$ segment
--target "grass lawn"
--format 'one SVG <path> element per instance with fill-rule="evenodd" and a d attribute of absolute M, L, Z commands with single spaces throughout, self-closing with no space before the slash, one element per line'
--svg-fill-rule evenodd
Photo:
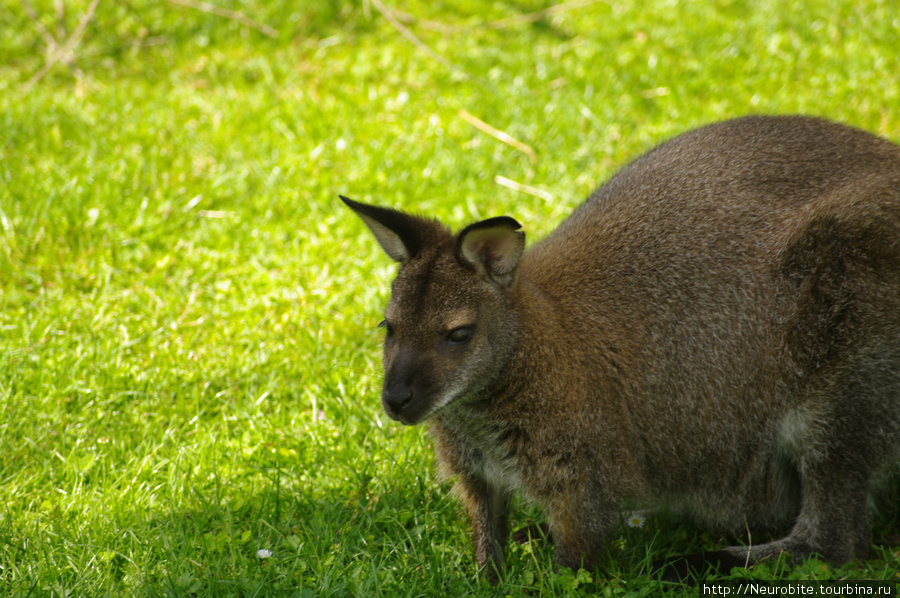
<path fill-rule="evenodd" d="M 506 213 L 524 223 L 531 240 L 545 234 L 617 167 L 671 135 L 707 122 L 750 113 L 809 113 L 853 124 L 900 142 L 900 8 L 893 0 L 717 0 L 712 2 L 630 1 L 464 0 L 214 0 L 226 12 L 183 0 L 0 0 L 0 596 L 589 596 L 696 595 L 697 590 L 664 587 L 639 575 L 648 559 L 720 545 L 730 540 L 665 518 L 622 532 L 611 548 L 609 563 L 599 572 L 553 571 L 551 547 L 541 543 L 510 546 L 507 578 L 493 589 L 477 575 L 465 521 L 447 483 L 435 477 L 426 431 L 393 424 L 380 411 L 380 316 L 394 268 L 356 217 L 340 204 L 338 194 L 431 214 L 455 225 Z M 900 582 L 897 541 L 874 549 L 872 559 L 837 568 L 813 560 L 793 566 L 781 562 L 736 574 L 797 579 L 875 578 Z M 876 537 L 897 537 L 900 497 L 896 483 L 884 499 L 891 508 L 876 522 Z M 522 504 L 514 528 L 541 514 Z"/>

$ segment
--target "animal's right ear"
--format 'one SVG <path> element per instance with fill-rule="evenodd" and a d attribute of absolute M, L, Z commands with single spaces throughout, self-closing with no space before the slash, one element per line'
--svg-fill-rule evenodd
<path fill-rule="evenodd" d="M 416 256 L 421 249 L 424 241 L 422 230 L 422 220 L 399 211 L 360 203 L 343 196 L 339 196 L 341 200 L 357 214 L 372 232 L 379 244 L 389 256 L 397 262 L 404 263 Z"/>

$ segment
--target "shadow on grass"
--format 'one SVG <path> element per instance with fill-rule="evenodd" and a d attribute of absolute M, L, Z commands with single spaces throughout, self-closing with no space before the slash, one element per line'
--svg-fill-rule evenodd
<path fill-rule="evenodd" d="M 424 476 L 406 479 L 360 477 L 329 488 L 318 487 L 301 476 L 281 471 L 250 479 L 195 481 L 175 508 L 160 506 L 112 514 L 102 530 L 90 531 L 96 545 L 85 544 L 86 531 L 60 514 L 60 523 L 0 533 L 2 576 L 12 596 L 65 595 L 202 596 L 501 596 L 517 594 L 591 596 L 600 594 L 623 595 L 633 591 L 680 594 L 690 586 L 664 583 L 647 573 L 653 561 L 701 551 L 714 551 L 745 539 L 715 535 L 673 514 L 649 517 L 642 528 L 624 528 L 611 541 L 608 557 L 597 571 L 558 570 L 554 567 L 552 541 L 537 533 L 526 543 L 509 542 L 507 567 L 501 585 L 492 589 L 476 570 L 467 522 L 448 487 Z M 900 566 L 900 552 L 897 548 L 900 515 L 899 480 L 878 498 L 884 507 L 874 524 L 876 546 L 870 559 L 836 567 L 812 558 L 796 564 L 785 558 L 752 568 L 700 573 L 703 579 L 753 578 L 758 579 L 893 579 Z M 539 509 L 519 502 L 511 520 L 514 531 L 541 519 Z"/>

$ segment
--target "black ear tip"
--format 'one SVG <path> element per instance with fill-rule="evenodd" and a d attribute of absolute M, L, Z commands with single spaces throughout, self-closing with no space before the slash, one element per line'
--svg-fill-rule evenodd
<path fill-rule="evenodd" d="M 460 236 L 472 231 L 482 229 L 498 227 L 506 227 L 517 232 L 523 226 L 516 220 L 508 216 L 500 216 L 487 219 L 470 225 L 463 230 Z"/>
<path fill-rule="evenodd" d="M 343 195 L 339 195 L 339 197 L 347 206 L 352 208 L 353 207 L 359 203 Z"/>
<path fill-rule="evenodd" d="M 513 218 L 509 217 L 504 217 L 507 219 L 507 223 L 515 230 L 518 230 L 522 228 L 522 226 L 518 221 Z"/>

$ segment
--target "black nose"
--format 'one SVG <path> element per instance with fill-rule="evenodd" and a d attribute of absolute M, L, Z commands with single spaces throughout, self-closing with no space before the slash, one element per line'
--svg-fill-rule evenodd
<path fill-rule="evenodd" d="M 413 394 L 411 388 L 403 388 L 401 389 L 391 389 L 390 391 L 386 390 L 383 393 L 383 399 L 385 404 L 393 414 L 399 414 L 406 405 L 412 400 Z"/>

